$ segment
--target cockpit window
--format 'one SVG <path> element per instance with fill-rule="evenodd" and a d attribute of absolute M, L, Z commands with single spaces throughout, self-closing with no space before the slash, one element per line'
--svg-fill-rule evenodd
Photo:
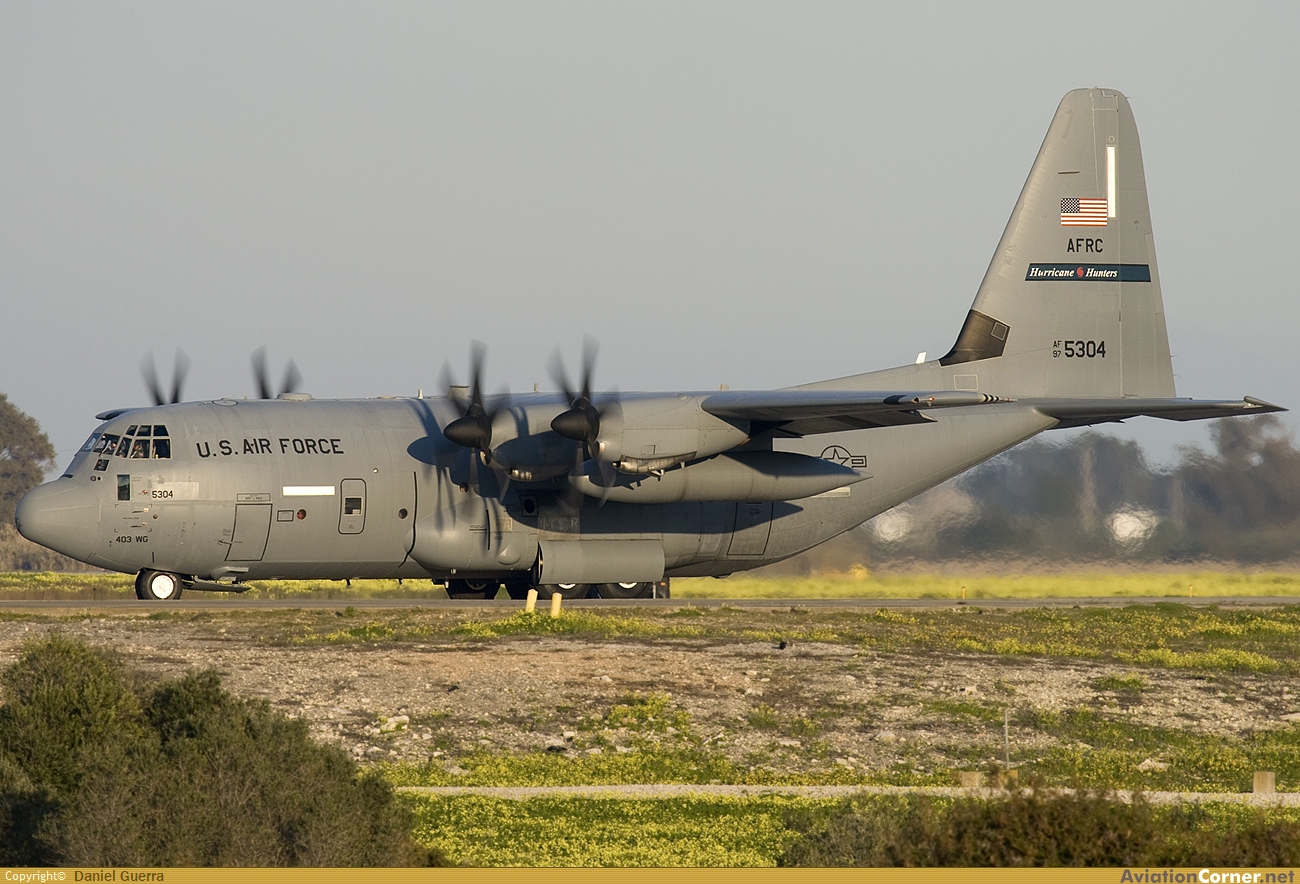
<path fill-rule="evenodd" d="M 171 455 L 171 446 L 166 425 L 134 425 L 127 428 L 128 432 L 122 436 L 111 434 L 94 435 L 83 449 L 110 456 L 140 458 L 169 459 Z"/>
<path fill-rule="evenodd" d="M 95 447 L 101 438 L 100 434 L 96 433 L 89 437 L 80 450 L 81 452 L 85 452 L 93 450 L 102 450 Z"/>

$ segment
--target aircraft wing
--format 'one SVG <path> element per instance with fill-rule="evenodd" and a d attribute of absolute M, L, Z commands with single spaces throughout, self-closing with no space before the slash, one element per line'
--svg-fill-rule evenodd
<path fill-rule="evenodd" d="M 956 391 L 902 392 L 828 390 L 777 390 L 773 391 L 722 391 L 707 396 L 701 404 L 703 410 L 719 418 L 749 421 L 759 425 L 765 425 L 780 435 L 799 436 L 848 430 L 924 423 L 933 420 L 920 412 L 933 408 L 966 407 L 1009 401 L 988 394 Z"/>
<path fill-rule="evenodd" d="M 1137 416 L 1147 416 L 1180 421 L 1186 421 L 1287 411 L 1287 409 L 1247 395 L 1243 400 L 1211 400 L 1139 398 L 1121 399 L 1024 399 L 1016 400 L 1060 421 L 1058 429 L 1109 422 L 1117 422 Z"/>
<path fill-rule="evenodd" d="M 827 390 L 778 390 L 774 391 L 721 391 L 707 396 L 700 405 L 704 411 L 724 419 L 744 420 L 768 427 L 779 435 L 800 436 L 859 429 L 924 423 L 933 420 L 922 412 L 930 409 L 975 406 L 1012 401 L 987 394 L 960 391 L 900 392 Z M 1022 399 L 1014 401 L 1058 420 L 1062 428 L 1121 421 L 1140 416 L 1185 421 L 1286 411 L 1281 407 L 1250 396 L 1240 400 L 1199 400 L 1175 398 L 1081 399 Z"/>

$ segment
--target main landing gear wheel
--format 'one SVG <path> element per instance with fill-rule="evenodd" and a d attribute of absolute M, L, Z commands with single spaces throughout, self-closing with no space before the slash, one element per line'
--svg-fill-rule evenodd
<path fill-rule="evenodd" d="M 179 575 L 166 572 L 150 570 L 142 570 L 137 576 L 135 583 L 137 597 L 142 600 L 157 601 L 178 599 L 182 594 L 183 588 Z"/>
<path fill-rule="evenodd" d="M 631 599 L 652 598 L 654 594 L 654 584 L 650 582 L 622 582 L 614 583 L 598 584 L 598 591 L 601 598 L 610 599 Z"/>
<path fill-rule="evenodd" d="M 469 579 L 467 580 L 447 580 L 446 585 L 446 591 L 450 599 L 491 599 L 496 597 L 500 585 L 498 581 Z"/>
<path fill-rule="evenodd" d="M 580 584 L 562 583 L 538 586 L 539 597 L 546 600 L 550 599 L 553 594 L 559 593 L 562 599 L 567 601 L 587 598 L 591 594 L 592 584 Z"/>

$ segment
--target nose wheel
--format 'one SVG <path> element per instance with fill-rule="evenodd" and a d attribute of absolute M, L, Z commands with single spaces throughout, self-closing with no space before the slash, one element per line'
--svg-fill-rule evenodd
<path fill-rule="evenodd" d="M 150 601 L 160 601 L 178 599 L 182 594 L 182 584 L 179 575 L 168 572 L 149 570 L 142 570 L 137 576 L 135 583 L 137 598 Z"/>

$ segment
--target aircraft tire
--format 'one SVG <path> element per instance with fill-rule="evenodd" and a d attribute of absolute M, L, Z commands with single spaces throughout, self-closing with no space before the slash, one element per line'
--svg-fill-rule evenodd
<path fill-rule="evenodd" d="M 135 583 L 137 596 L 140 600 L 153 601 L 165 601 L 179 599 L 184 591 L 179 575 L 166 572 L 145 569 L 138 573 Z"/>
<path fill-rule="evenodd" d="M 488 580 L 447 580 L 446 585 L 446 591 L 450 599 L 491 599 L 495 597 L 500 586 L 499 582 Z"/>
<path fill-rule="evenodd" d="M 623 582 L 621 583 L 611 583 L 599 584 L 597 588 L 601 598 L 612 599 L 628 599 L 653 598 L 654 586 L 651 582 Z"/>
<path fill-rule="evenodd" d="M 593 588 L 592 584 L 580 584 L 553 584 L 538 586 L 539 597 L 544 600 L 549 600 L 554 593 L 559 593 L 564 601 L 589 598 Z"/>

